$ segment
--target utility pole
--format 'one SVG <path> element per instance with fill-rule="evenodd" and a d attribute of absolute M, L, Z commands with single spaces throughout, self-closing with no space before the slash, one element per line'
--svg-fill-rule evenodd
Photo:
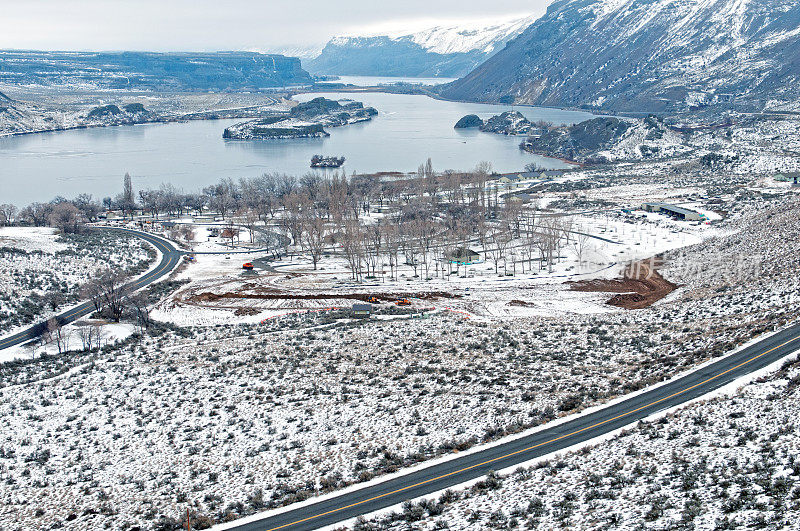
<path fill-rule="evenodd" d="M 188 506 L 186 510 L 187 524 L 187 531 L 191 531 L 189 515 L 189 509 Z"/>

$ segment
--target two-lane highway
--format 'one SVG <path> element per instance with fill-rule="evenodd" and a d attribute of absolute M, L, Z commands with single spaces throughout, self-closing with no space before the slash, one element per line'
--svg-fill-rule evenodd
<path fill-rule="evenodd" d="M 152 283 L 170 273 L 180 262 L 181 257 L 184 253 L 175 248 L 168 240 L 143 232 L 128 229 L 112 227 L 101 227 L 96 230 L 106 230 L 126 232 L 142 239 L 156 247 L 162 253 L 162 259 L 158 265 L 139 278 L 123 287 L 124 291 L 128 293 L 138 290 Z M 40 322 L 14 335 L 0 339 L 0 350 L 28 342 L 41 336 L 46 328 L 46 322 Z M 94 312 L 95 308 L 91 301 L 87 301 L 54 317 L 61 324 L 67 324 Z"/>
<path fill-rule="evenodd" d="M 673 407 L 699 397 L 787 356 L 800 348 L 800 325 L 796 325 L 706 366 L 642 393 L 564 423 L 509 442 L 422 469 L 370 486 L 289 511 L 231 528 L 237 531 L 292 531 L 311 530 L 391 506 L 480 477 L 493 470 L 505 469 L 611 432 L 665 409 Z"/>

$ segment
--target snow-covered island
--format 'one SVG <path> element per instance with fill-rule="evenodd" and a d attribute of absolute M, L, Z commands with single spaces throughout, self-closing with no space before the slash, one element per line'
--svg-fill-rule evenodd
<path fill-rule="evenodd" d="M 455 124 L 454 128 L 459 129 L 476 127 L 485 132 L 507 135 L 529 135 L 538 134 L 547 129 L 551 124 L 534 124 L 518 111 L 507 111 L 484 120 L 474 114 L 465 115 Z"/>
<path fill-rule="evenodd" d="M 370 120 L 379 112 L 371 107 L 364 107 L 363 103 L 351 100 L 330 100 L 322 97 L 318 97 L 307 102 L 301 103 L 292 108 L 288 113 L 277 113 L 267 117 L 235 124 L 225 129 L 222 138 L 241 140 L 326 137 L 330 135 L 323 127 L 337 127 Z"/>

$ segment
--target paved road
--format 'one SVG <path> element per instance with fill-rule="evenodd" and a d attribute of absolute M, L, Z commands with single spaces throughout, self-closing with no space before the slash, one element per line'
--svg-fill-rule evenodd
<path fill-rule="evenodd" d="M 183 252 L 178 250 L 167 240 L 147 233 L 121 228 L 108 228 L 104 227 L 100 230 L 107 230 L 127 232 L 136 236 L 155 246 L 162 254 L 162 260 L 157 266 L 141 277 L 122 288 L 127 291 L 135 291 L 152 283 L 171 272 L 180 262 Z M 47 324 L 43 322 L 34 325 L 14 335 L 0 339 L 0 350 L 28 342 L 42 335 Z M 87 301 L 55 317 L 62 324 L 68 324 L 95 311 L 92 301 Z"/>
<path fill-rule="evenodd" d="M 584 416 L 579 416 L 568 422 L 507 443 L 443 463 L 349 493 L 281 514 L 232 528 L 238 531 L 295 531 L 315 529 L 384 508 L 482 476 L 491 471 L 514 466 L 539 456 L 571 446 L 626 426 L 661 410 L 675 406 L 708 393 L 742 376 L 764 367 L 800 348 L 800 324 L 790 328 L 741 351 L 661 386 Z"/>

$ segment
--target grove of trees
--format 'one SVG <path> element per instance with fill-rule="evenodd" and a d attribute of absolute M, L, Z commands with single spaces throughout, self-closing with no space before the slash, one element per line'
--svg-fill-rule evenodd
<path fill-rule="evenodd" d="M 139 191 L 137 201 L 129 174 L 123 178 L 123 192 L 116 197 L 97 201 L 85 193 L 70 201 L 60 197 L 47 204 L 33 203 L 18 213 L 6 209 L 5 219 L 36 225 L 50 224 L 66 232 L 78 232 L 85 222 L 96 221 L 103 211 L 113 209 L 126 216 L 176 217 L 191 213 L 213 214 L 226 223 L 224 232 L 231 246 L 239 239 L 240 228 L 246 229 L 251 243 L 270 241 L 270 234 L 280 233 L 284 253 L 302 254 L 309 259 L 314 270 L 327 252 L 335 253 L 344 258 L 354 280 L 387 275 L 395 280 L 400 264 L 410 266 L 415 277 L 430 278 L 461 274 L 462 262 L 453 258 L 471 246 L 480 249 L 493 264 L 496 274 L 516 274 L 518 270 L 551 269 L 569 244 L 582 255 L 586 247 L 585 238 L 577 239 L 566 219 L 543 214 L 535 205 L 524 206 L 518 201 L 503 197 L 497 183 L 492 183 L 491 164 L 481 163 L 471 172 L 436 172 L 429 158 L 414 175 L 351 175 L 335 172 L 327 176 L 312 172 L 297 178 L 281 174 L 266 174 L 250 179 L 223 179 L 197 193 L 185 193 L 169 184 Z"/>

